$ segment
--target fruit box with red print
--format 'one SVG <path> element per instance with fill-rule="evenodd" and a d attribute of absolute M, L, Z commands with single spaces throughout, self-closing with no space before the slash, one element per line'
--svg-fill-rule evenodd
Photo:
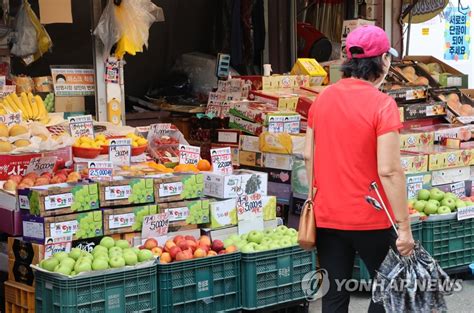
<path fill-rule="evenodd" d="M 407 148 L 417 147 L 424 146 L 432 146 L 434 142 L 434 132 L 426 132 L 419 130 L 402 130 L 400 133 L 400 149 Z"/>
<path fill-rule="evenodd" d="M 438 170 L 459 167 L 468 166 L 474 164 L 473 155 L 474 150 L 470 149 L 450 149 L 442 146 L 427 147 L 409 148 L 401 150 L 405 153 L 417 155 L 423 155 L 428 156 L 428 171 Z"/>

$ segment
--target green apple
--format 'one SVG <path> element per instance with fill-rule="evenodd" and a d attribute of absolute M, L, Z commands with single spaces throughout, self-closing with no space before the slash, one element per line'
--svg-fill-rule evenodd
<path fill-rule="evenodd" d="M 425 201 L 429 200 L 430 196 L 430 191 L 426 190 L 427 189 L 422 189 L 418 191 L 417 198 L 419 200 L 425 200 Z"/>
<path fill-rule="evenodd" d="M 453 198 L 451 199 L 457 200 L 458 198 L 456 195 L 451 192 L 448 192 L 444 194 L 444 199 L 449 198 Z"/>
<path fill-rule="evenodd" d="M 241 250 L 247 243 L 247 241 L 239 240 L 238 242 L 234 242 L 235 247 L 239 250 Z"/>
<path fill-rule="evenodd" d="M 129 248 L 130 246 L 129 242 L 126 240 L 118 240 L 115 242 L 115 246 L 120 248 L 123 249 Z"/>
<path fill-rule="evenodd" d="M 247 234 L 242 234 L 240 237 L 240 239 L 245 241 L 249 241 L 248 236 L 249 236 L 248 232 Z"/>
<path fill-rule="evenodd" d="M 93 258 L 93 255 L 91 253 L 84 251 L 81 252 L 81 257 L 83 258 L 87 258 L 91 260 L 92 262 Z"/>
<path fill-rule="evenodd" d="M 444 197 L 444 192 L 436 188 L 432 188 L 430 192 L 430 199 L 433 200 L 441 201 Z"/>
<path fill-rule="evenodd" d="M 290 236 L 290 237 L 294 236 L 298 236 L 298 231 L 296 229 L 290 228 L 286 231 L 286 236 Z"/>
<path fill-rule="evenodd" d="M 234 241 L 230 238 L 228 238 L 223 241 L 224 245 L 224 248 L 226 248 L 232 245 L 234 245 Z"/>
<path fill-rule="evenodd" d="M 86 257 L 80 257 L 76 262 L 75 264 L 82 263 L 87 263 L 92 264 L 93 260 L 93 259 Z"/>
<path fill-rule="evenodd" d="M 280 245 L 283 247 L 289 247 L 293 245 L 290 239 L 288 238 L 284 238 L 280 240 Z"/>
<path fill-rule="evenodd" d="M 95 255 L 96 253 L 103 252 L 108 253 L 108 248 L 105 247 L 100 245 L 98 245 L 93 249 L 92 254 Z"/>
<path fill-rule="evenodd" d="M 98 252 L 94 254 L 94 259 L 101 257 L 104 257 L 108 259 L 109 258 L 109 254 L 106 252 L 100 251 L 102 252 Z"/>
<path fill-rule="evenodd" d="M 65 258 L 69 257 L 68 253 L 63 251 L 59 252 L 58 252 L 53 255 L 53 257 L 57 259 L 59 261 L 60 261 Z"/>
<path fill-rule="evenodd" d="M 257 245 L 255 242 L 251 242 L 242 247 L 241 252 L 244 253 L 251 253 L 255 252 L 255 249 Z"/>
<path fill-rule="evenodd" d="M 413 207 L 415 207 L 413 208 L 419 212 L 423 212 L 425 207 L 427 203 L 427 201 L 425 200 L 420 200 L 416 201 Z"/>
<path fill-rule="evenodd" d="M 92 268 L 91 263 L 82 261 L 84 262 L 76 262 L 75 266 L 74 267 L 74 271 L 78 274 L 82 272 L 87 272 L 92 270 Z"/>
<path fill-rule="evenodd" d="M 428 203 L 432 203 L 436 205 L 438 208 L 441 204 L 440 205 L 440 201 L 432 199 L 428 200 Z"/>
<path fill-rule="evenodd" d="M 41 266 L 42 268 L 48 271 L 54 271 L 55 267 L 59 265 L 59 261 L 57 258 L 51 257 L 42 261 Z"/>
<path fill-rule="evenodd" d="M 58 265 L 55 269 L 54 272 L 60 273 L 66 275 L 70 275 L 72 269 L 70 267 L 62 265 Z"/>
<path fill-rule="evenodd" d="M 449 207 L 450 210 L 454 210 L 456 206 L 456 200 L 454 198 L 450 197 L 445 197 L 441 202 L 441 206 L 444 206 Z"/>
<path fill-rule="evenodd" d="M 77 275 L 75 271 L 73 271 L 75 270 L 71 271 L 70 276 L 74 276 Z"/>
<path fill-rule="evenodd" d="M 281 235 L 284 235 L 286 232 L 288 228 L 286 227 L 288 226 L 282 225 L 278 226 L 275 230 L 275 232 Z"/>
<path fill-rule="evenodd" d="M 267 245 L 272 242 L 272 239 L 268 237 L 263 237 L 261 243 L 259 244 L 265 244 Z"/>
<path fill-rule="evenodd" d="M 275 241 L 273 242 L 268 245 L 269 247 L 269 249 L 277 249 L 281 248 L 281 245 L 279 244 L 280 243 Z"/>
<path fill-rule="evenodd" d="M 132 249 L 135 254 L 138 254 L 140 250 L 139 248 L 135 247 L 132 248 Z"/>
<path fill-rule="evenodd" d="M 292 244 L 294 245 L 298 244 L 298 237 L 293 237 L 290 239 Z"/>
<path fill-rule="evenodd" d="M 265 236 L 269 236 L 273 234 L 274 232 L 274 230 L 272 229 L 266 229 L 263 231 L 264 235 Z"/>
<path fill-rule="evenodd" d="M 82 252 L 83 251 L 79 248 L 73 248 L 69 253 L 69 257 L 75 260 L 76 260 L 81 256 Z"/>
<path fill-rule="evenodd" d="M 467 207 L 469 207 L 474 206 L 474 203 L 470 201 L 465 201 L 466 208 Z"/>
<path fill-rule="evenodd" d="M 115 246 L 115 242 L 113 238 L 111 237 L 106 236 L 102 238 L 100 242 L 100 245 L 105 247 L 105 248 L 109 249 Z"/>
<path fill-rule="evenodd" d="M 451 213 L 451 209 L 447 206 L 440 206 L 438 209 L 437 213 L 440 214 L 446 214 Z"/>
<path fill-rule="evenodd" d="M 126 265 L 134 265 L 138 263 L 138 258 L 136 254 L 132 252 L 128 252 L 130 253 L 125 253 L 123 257 L 125 261 Z"/>
<path fill-rule="evenodd" d="M 135 250 L 132 248 L 126 248 L 122 250 L 123 255 L 125 255 L 127 253 L 132 253 L 136 254 Z"/>
<path fill-rule="evenodd" d="M 466 206 L 465 202 L 461 200 L 457 200 L 456 203 L 456 207 L 457 209 L 461 208 L 466 207 Z"/>
<path fill-rule="evenodd" d="M 255 246 L 254 250 L 257 251 L 264 251 L 269 250 L 269 246 L 265 244 L 260 244 L 256 246 Z"/>
<path fill-rule="evenodd" d="M 94 259 L 94 260 L 91 267 L 92 267 L 92 270 L 104 270 L 109 268 L 109 265 L 107 260 L 103 258 L 96 258 L 98 259 Z"/>
<path fill-rule="evenodd" d="M 438 209 L 438 205 L 437 207 L 436 203 L 430 202 L 428 202 L 425 207 L 424 209 L 424 213 L 428 215 L 435 214 L 437 214 Z"/>
<path fill-rule="evenodd" d="M 124 253 L 122 252 L 122 248 L 118 247 L 114 247 L 110 248 L 108 252 L 110 256 L 110 254 L 113 254 L 120 253 L 120 254 Z"/>
<path fill-rule="evenodd" d="M 428 216 L 423 212 L 419 212 L 419 216 L 422 217 Z"/>
<path fill-rule="evenodd" d="M 262 241 L 263 237 L 263 233 L 259 231 L 252 231 L 248 233 L 248 240 L 249 242 L 253 242 L 258 244 Z"/>
<path fill-rule="evenodd" d="M 150 250 L 144 249 L 142 251 L 141 249 L 139 253 L 138 254 L 138 261 L 141 262 L 147 261 L 152 259 L 153 258 L 153 254 Z"/>
<path fill-rule="evenodd" d="M 111 268 L 119 268 L 125 266 L 125 261 L 123 257 L 119 256 L 115 256 L 111 258 L 110 257 L 109 264 Z M 144 251 L 150 251 L 148 250 L 141 250 Z M 151 254 L 151 251 L 150 252 Z"/>
<path fill-rule="evenodd" d="M 240 240 L 240 238 L 238 234 L 234 234 L 230 236 L 229 239 L 230 239 L 234 242 L 238 240 Z"/>
<path fill-rule="evenodd" d="M 65 258 L 60 261 L 60 265 L 63 266 L 70 267 L 68 268 L 73 269 L 74 266 L 76 261 L 72 258 L 68 257 L 66 258 Z"/>

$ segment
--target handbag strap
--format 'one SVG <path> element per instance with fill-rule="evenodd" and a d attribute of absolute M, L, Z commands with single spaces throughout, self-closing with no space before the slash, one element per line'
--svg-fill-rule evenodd
<path fill-rule="evenodd" d="M 314 173 L 314 149 L 315 135 L 315 131 L 313 130 L 312 129 L 313 133 L 311 145 L 311 156 L 309 162 L 310 160 L 311 168 L 311 172 L 310 174 L 311 178 L 309 181 L 309 195 L 311 200 L 313 201 L 317 190 L 314 186 L 314 178 L 315 180 Z"/>

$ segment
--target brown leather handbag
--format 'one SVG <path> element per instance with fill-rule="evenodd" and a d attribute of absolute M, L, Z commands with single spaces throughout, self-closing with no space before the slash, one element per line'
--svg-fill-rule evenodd
<path fill-rule="evenodd" d="M 311 164 L 311 177 L 309 191 L 309 197 L 304 204 L 301 212 L 299 224 L 298 237 L 298 243 L 301 248 L 307 250 L 312 250 L 316 248 L 316 224 L 314 212 L 314 197 L 317 192 L 317 188 L 313 188 L 314 162 L 314 150 L 312 156 L 310 160 Z"/>

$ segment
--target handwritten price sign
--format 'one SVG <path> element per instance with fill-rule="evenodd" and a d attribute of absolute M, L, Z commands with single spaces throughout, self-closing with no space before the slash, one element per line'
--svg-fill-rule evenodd
<path fill-rule="evenodd" d="M 212 149 L 211 150 L 211 159 L 213 167 L 213 172 L 215 173 L 226 174 L 232 174 L 233 171 L 232 160 L 231 150 L 230 147 L 226 147 L 228 148 Z"/>
<path fill-rule="evenodd" d="M 33 172 L 34 172 L 39 175 L 43 174 L 44 173 L 52 173 L 55 167 L 57 159 L 57 157 L 41 157 L 39 158 L 33 158 L 28 165 L 27 169 L 26 170 L 26 174 Z"/>
<path fill-rule="evenodd" d="M 236 201 L 237 214 L 238 218 L 238 228 L 239 234 L 244 234 L 250 231 L 255 230 L 263 230 L 264 226 L 263 217 L 263 201 L 261 193 L 253 193 L 255 194 L 239 196 Z"/>
<path fill-rule="evenodd" d="M 113 176 L 113 166 L 112 162 L 88 162 L 88 177 L 91 179 L 96 180 L 111 181 Z"/>
<path fill-rule="evenodd" d="M 8 126 L 10 126 L 14 124 L 20 124 L 22 120 L 22 117 L 21 112 L 17 112 L 15 113 L 3 115 L 0 115 L 0 123 L 4 123 L 5 124 Z"/>
<path fill-rule="evenodd" d="M 131 155 L 131 139 L 127 138 L 128 139 L 119 139 L 111 140 L 109 148 L 109 160 L 112 164 L 121 166 L 124 165 L 130 165 Z"/>
<path fill-rule="evenodd" d="M 166 213 L 162 213 L 146 216 L 145 216 L 143 220 L 142 233 L 142 238 L 155 237 L 160 237 L 165 235 L 168 233 L 169 219 L 169 212 L 164 212 Z"/>
<path fill-rule="evenodd" d="M 70 132 L 72 137 L 75 138 L 85 137 L 94 138 L 94 133 L 92 116 L 90 115 L 85 115 L 83 116 L 77 116 L 69 117 L 68 119 L 70 127 Z"/>
<path fill-rule="evenodd" d="M 190 164 L 197 165 L 200 159 L 200 147 L 191 146 L 187 145 L 180 145 L 179 148 L 179 163 L 182 164 Z"/>

